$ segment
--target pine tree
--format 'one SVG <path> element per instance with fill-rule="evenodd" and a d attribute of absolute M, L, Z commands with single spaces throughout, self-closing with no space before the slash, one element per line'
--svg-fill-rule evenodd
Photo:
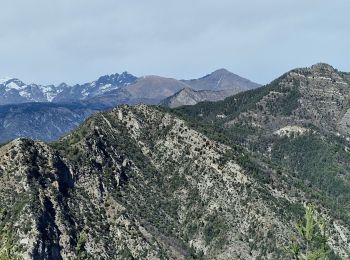
<path fill-rule="evenodd" d="M 301 260 L 321 260 L 326 259 L 330 252 L 327 245 L 327 240 L 328 240 L 326 227 L 326 223 L 324 219 L 317 216 L 317 214 L 312 206 L 307 206 L 306 209 L 304 219 L 295 226 L 298 232 L 298 237 L 293 237 L 291 243 L 287 249 L 288 253 L 292 256 L 292 259 Z"/>

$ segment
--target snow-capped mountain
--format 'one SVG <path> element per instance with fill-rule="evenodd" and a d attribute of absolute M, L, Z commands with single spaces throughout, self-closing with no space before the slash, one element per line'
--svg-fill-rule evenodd
<path fill-rule="evenodd" d="M 48 85 L 26 84 L 20 80 L 15 78 L 8 78 L 0 79 L 0 105 L 33 102 L 65 102 L 82 100 L 90 98 L 118 88 L 126 86 L 136 81 L 136 77 L 126 72 L 120 74 L 116 73 L 116 74 L 102 76 L 98 80 L 80 85 L 70 86 L 64 83 L 57 85 Z"/>
<path fill-rule="evenodd" d="M 0 104 L 10 104 L 30 102 L 50 102 L 56 97 L 58 93 L 62 92 L 66 88 L 69 86 L 60 85 L 60 86 L 49 85 L 45 86 L 34 84 L 25 84 L 20 80 L 15 78 L 9 79 L 8 78 L 0 81 Z"/>
<path fill-rule="evenodd" d="M 110 91 L 125 87 L 133 83 L 137 80 L 137 77 L 127 72 L 123 72 L 122 74 L 118 74 L 118 73 L 110 75 L 106 75 L 101 77 L 97 80 L 92 82 L 81 85 L 76 85 L 72 87 L 66 88 L 56 96 L 53 100 L 53 102 L 67 102 L 79 100 L 83 100 L 91 98 L 102 94 Z"/>

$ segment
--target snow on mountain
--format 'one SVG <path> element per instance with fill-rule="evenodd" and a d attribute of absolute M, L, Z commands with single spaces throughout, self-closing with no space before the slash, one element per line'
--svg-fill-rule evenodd
<path fill-rule="evenodd" d="M 0 105 L 33 102 L 65 102 L 82 100 L 93 97 L 118 88 L 126 86 L 136 81 L 136 77 L 124 71 L 122 74 L 115 74 L 102 76 L 98 80 L 80 85 L 69 86 L 65 83 L 62 83 L 56 86 L 54 85 L 48 85 L 26 84 L 15 78 L 6 78 L 0 79 Z"/>
<path fill-rule="evenodd" d="M 133 83 L 138 79 L 133 75 L 126 72 L 121 73 L 123 74 L 115 74 L 102 76 L 98 80 L 80 85 L 76 85 L 72 87 L 65 89 L 54 98 L 52 102 L 70 102 L 76 100 L 83 100 L 95 97 L 104 93 L 107 92 L 128 86 L 128 85 Z"/>
<path fill-rule="evenodd" d="M 3 77 L 5 78 L 0 78 L 0 84 L 2 84 L 12 79 L 11 77 Z"/>
<path fill-rule="evenodd" d="M 23 86 L 19 85 L 18 86 L 15 82 L 11 82 L 7 84 L 6 85 L 6 86 L 5 90 L 8 91 L 12 89 L 18 90 L 22 90 L 23 88 Z"/>

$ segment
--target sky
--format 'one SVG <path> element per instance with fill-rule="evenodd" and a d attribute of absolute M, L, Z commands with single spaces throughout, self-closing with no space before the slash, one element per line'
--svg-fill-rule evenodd
<path fill-rule="evenodd" d="M 56 84 L 63 82 L 71 84 L 88 82 L 96 79 L 102 75 L 127 71 L 137 76 L 154 75 L 184 79 L 198 78 L 220 68 L 224 68 L 258 83 L 265 84 L 287 71 L 297 67 L 306 67 L 318 62 L 326 62 L 343 71 L 350 71 L 350 15 L 350 0 L 323 1 L 319 0 L 196 0 L 126 0 L 0 0 L 0 77 L 17 77 L 27 83 Z"/>

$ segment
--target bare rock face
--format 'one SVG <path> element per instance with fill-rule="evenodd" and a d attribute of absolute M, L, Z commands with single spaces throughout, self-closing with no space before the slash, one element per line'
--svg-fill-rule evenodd
<path fill-rule="evenodd" d="M 43 103 L 26 103 L 22 104 L 19 104 L 0 106 L 0 144 L 16 138 L 29 137 L 35 140 L 51 141 L 56 140 L 67 133 L 76 128 L 88 117 L 92 114 L 104 108 L 105 107 L 95 107 L 81 103 L 65 104 Z"/>
<path fill-rule="evenodd" d="M 189 126 L 189 123 L 159 108 L 142 105 L 132 107 L 121 106 L 109 112 L 94 115 L 75 131 L 52 145 L 23 139 L 18 139 L 0 147 L 0 255 L 12 259 L 18 258 L 35 259 L 62 259 L 73 258 L 129 259 L 133 258 L 154 259 L 185 259 L 201 257 L 209 259 L 251 259 L 259 256 L 274 259 L 284 259 L 283 247 L 295 232 L 294 225 L 303 213 L 303 201 L 319 202 L 317 198 L 310 198 L 301 187 L 298 180 L 279 168 L 251 156 L 250 152 L 235 146 L 223 144 Z M 332 227 L 331 239 L 338 243 L 331 243 L 331 249 L 344 256 L 349 242 L 342 238 L 350 235 L 349 228 L 342 219 L 332 214 L 328 207 L 320 202 L 319 210 L 327 219 L 331 219 L 337 228 Z"/>

